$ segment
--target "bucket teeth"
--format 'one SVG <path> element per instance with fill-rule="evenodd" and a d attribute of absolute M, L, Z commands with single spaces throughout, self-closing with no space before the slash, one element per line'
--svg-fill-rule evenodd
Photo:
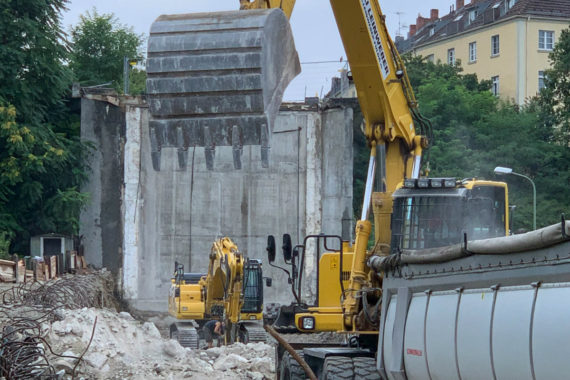
<path fill-rule="evenodd" d="M 237 171 L 242 168 L 241 162 L 241 158 L 243 151 L 243 147 L 241 143 L 241 133 L 239 127 L 235 125 L 232 130 L 232 148 L 234 167 Z"/>
<path fill-rule="evenodd" d="M 150 127 L 150 133 L 151 151 L 151 155 L 153 167 L 154 170 L 159 171 L 160 169 L 161 147 L 160 143 L 159 145 L 158 135 L 153 127 Z"/>
<path fill-rule="evenodd" d="M 208 170 L 212 170 L 214 169 L 215 147 L 210 131 L 210 127 L 204 127 L 204 137 L 205 145 L 204 143 L 205 148 L 204 152 L 205 152 L 206 165 Z"/>
<path fill-rule="evenodd" d="M 177 136 L 178 152 L 177 152 L 179 168 L 182 169 L 186 169 L 187 165 L 188 157 L 188 147 L 184 144 L 184 140 L 182 130 L 179 126 L 177 129 Z"/>
<path fill-rule="evenodd" d="M 269 166 L 269 152 L 270 148 L 269 143 L 269 133 L 267 125 L 262 125 L 261 132 L 261 159 L 262 167 L 264 168 L 268 168 Z"/>
<path fill-rule="evenodd" d="M 182 169 L 187 166 L 187 148 L 192 147 L 205 147 L 207 167 L 212 170 L 214 165 L 215 146 L 232 146 L 234 166 L 237 170 L 242 167 L 241 157 L 243 145 L 261 145 L 262 167 L 268 167 L 270 139 L 274 123 L 285 89 L 290 81 L 300 72 L 300 66 L 288 20 L 280 9 L 272 9 L 160 16 L 151 27 L 148 45 L 147 74 L 147 97 L 150 113 L 151 148 L 154 168 L 160 171 L 160 153 L 163 148 L 177 148 L 179 165 Z"/>

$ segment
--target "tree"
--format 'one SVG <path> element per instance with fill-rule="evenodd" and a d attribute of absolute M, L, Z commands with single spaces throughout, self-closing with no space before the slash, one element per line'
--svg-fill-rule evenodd
<path fill-rule="evenodd" d="M 12 240 L 11 252 L 27 253 L 30 236 L 46 232 L 77 233 L 79 209 L 86 200 L 86 196 L 77 190 L 85 175 L 81 158 L 87 148 L 79 142 L 79 123 L 77 115 L 71 113 L 71 104 L 68 98 L 72 78 L 70 69 L 65 63 L 68 57 L 68 48 L 59 26 L 60 14 L 65 8 L 66 0 L 28 0 L 24 6 L 21 1 L 10 0 L 4 1 L 0 13 L 0 76 L 0 169 L 0 233 L 3 241 Z"/>
<path fill-rule="evenodd" d="M 552 52 L 549 56 L 551 63 L 551 68 L 545 71 L 545 88 L 541 91 L 538 102 L 542 112 L 542 122 L 544 126 L 551 134 L 553 139 L 567 147 L 570 143 L 570 28 L 562 31 L 561 35 Z"/>
<path fill-rule="evenodd" d="M 479 81 L 475 75 L 463 75 L 461 67 L 427 62 L 421 57 L 404 56 L 406 68 L 417 97 L 421 113 L 432 121 L 433 135 L 432 145 L 423 159 L 429 158 L 432 177 L 478 178 L 507 181 L 509 188 L 510 203 L 517 205 L 514 229 L 532 227 L 532 194 L 528 182 L 514 177 L 495 178 L 493 170 L 496 166 L 507 166 L 532 178 L 537 185 L 537 223 L 539 227 L 558 222 L 561 213 L 569 213 L 567 200 L 570 196 L 570 148 L 545 136 L 545 130 L 541 125 L 542 116 L 535 107 L 524 107 L 500 101 L 491 94 L 489 81 Z M 355 191 L 367 173 L 362 160 L 355 168 Z M 361 151 L 366 150 L 362 140 L 357 148 Z M 357 150 L 355 157 L 361 156 Z"/>
<path fill-rule="evenodd" d="M 142 57 L 142 44 L 144 40 L 143 35 L 137 35 L 132 28 L 120 24 L 113 14 L 99 14 L 94 7 L 93 10 L 81 16 L 79 24 L 72 28 L 71 33 L 73 44 L 73 48 L 70 65 L 73 70 L 76 79 L 84 86 L 101 84 L 111 82 L 113 87 L 119 91 L 123 88 L 123 67 L 124 57 L 133 58 Z M 134 79 L 131 83 L 139 83 L 138 90 L 140 92 L 140 71 L 134 71 Z"/>
<path fill-rule="evenodd" d="M 68 88 L 71 78 L 71 71 L 62 63 L 67 57 L 67 49 L 59 26 L 60 14 L 65 8 L 66 0 L 28 0 L 24 6 L 20 1 L 8 0 L 2 2 L 2 9 L 0 13 L 0 79 L 0 103 L 14 105 L 18 111 L 18 120 L 29 122 L 42 122 L 48 119 L 54 108 L 61 110 L 62 102 L 62 96 Z"/>

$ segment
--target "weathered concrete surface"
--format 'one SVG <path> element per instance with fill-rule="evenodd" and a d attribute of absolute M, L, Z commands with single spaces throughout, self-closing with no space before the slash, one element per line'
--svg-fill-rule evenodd
<path fill-rule="evenodd" d="M 121 212 L 123 184 L 123 143 L 125 135 L 125 116 L 120 108 L 110 103 L 98 100 L 83 98 L 82 102 L 81 125 L 90 127 L 81 128 L 81 140 L 91 142 L 95 149 L 89 161 L 92 173 L 88 182 L 82 187 L 82 191 L 90 192 L 90 205 L 81 213 L 80 220 L 86 259 L 90 263 L 98 267 L 105 267 L 116 273 L 122 267 L 123 217 Z"/>
<path fill-rule="evenodd" d="M 268 234 L 275 234 L 279 247 L 282 233 L 290 233 L 294 244 L 300 243 L 305 235 L 324 232 L 352 239 L 352 109 L 342 107 L 323 111 L 298 106 L 278 114 L 271 139 L 272 144 L 269 168 L 262 168 L 259 147 L 243 147 L 242 170 L 234 170 L 232 147 L 217 147 L 214 171 L 207 170 L 203 147 L 189 148 L 187 169 L 179 169 L 176 149 L 163 149 L 161 171 L 153 170 L 147 108 L 138 106 L 125 106 L 126 129 L 124 147 L 124 186 L 121 201 L 123 232 L 117 231 L 118 238 L 124 235 L 123 250 L 122 286 L 125 298 L 138 310 L 166 311 L 168 290 L 175 260 L 184 263 L 186 271 L 201 272 L 206 271 L 211 244 L 218 237 L 229 236 L 237 243 L 240 250 L 252 258 L 262 258 L 264 265 L 264 275 L 274 278 L 274 286 L 265 290 L 266 302 L 287 302 L 291 300 L 289 287 L 282 271 L 269 267 L 265 250 Z M 99 203 L 90 205 L 97 210 L 87 210 L 83 220 L 104 214 Z M 94 222 L 82 225 L 83 234 L 92 234 L 87 230 L 100 228 Z M 308 260 L 307 269 L 314 268 L 314 261 Z M 306 283 L 316 281 L 310 272 Z M 92 124 L 83 124 L 82 129 L 94 128 Z M 105 193 L 105 188 L 94 189 L 95 193 Z M 310 296 L 313 285 L 304 291 Z M 282 263 L 279 251 L 278 262 Z"/>

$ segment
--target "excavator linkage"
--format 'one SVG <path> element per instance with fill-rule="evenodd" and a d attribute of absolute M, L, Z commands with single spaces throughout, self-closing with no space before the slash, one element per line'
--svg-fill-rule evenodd
<path fill-rule="evenodd" d="M 174 15 L 162 15 L 152 24 L 148 44 L 147 75 L 147 97 L 150 110 L 149 125 L 153 166 L 155 170 L 160 170 L 161 149 L 166 147 L 177 148 L 179 165 L 183 169 L 187 164 L 187 151 L 189 147 L 205 147 L 207 169 L 213 169 L 215 146 L 233 146 L 234 167 L 241 168 L 240 159 L 243 145 L 261 145 L 262 166 L 268 167 L 269 142 L 274 121 L 287 85 L 301 70 L 289 22 L 280 9 L 272 9 Z"/>

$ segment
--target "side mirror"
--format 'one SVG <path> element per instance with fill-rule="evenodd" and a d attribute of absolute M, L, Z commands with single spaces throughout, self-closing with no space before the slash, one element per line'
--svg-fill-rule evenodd
<path fill-rule="evenodd" d="M 276 250 L 275 239 L 273 235 L 269 235 L 268 237 L 266 251 L 267 249 L 268 259 L 271 264 L 275 261 L 276 254 Z"/>
<path fill-rule="evenodd" d="M 266 277 L 265 280 L 266 281 L 266 285 L 267 287 L 271 287 L 272 285 L 272 278 Z"/>
<path fill-rule="evenodd" d="M 284 234 L 283 237 L 283 242 L 282 249 L 283 255 L 285 262 L 289 262 L 291 260 L 292 256 L 292 247 L 291 238 L 289 234 Z"/>

